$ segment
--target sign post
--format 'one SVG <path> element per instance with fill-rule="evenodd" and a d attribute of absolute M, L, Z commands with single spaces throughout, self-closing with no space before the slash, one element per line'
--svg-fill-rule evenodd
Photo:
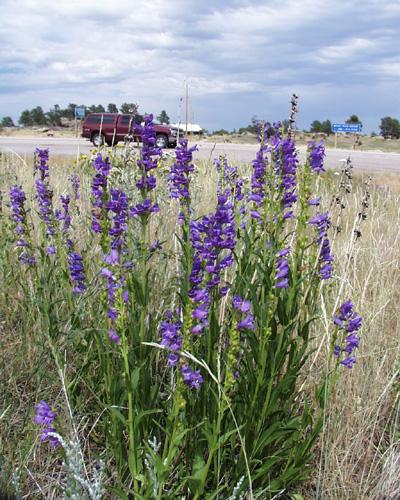
<path fill-rule="evenodd" d="M 75 134 L 77 137 L 78 133 L 77 120 L 81 120 L 84 118 L 85 114 L 85 106 L 78 106 L 80 107 L 75 107 L 75 112 L 74 110 L 75 118 Z"/>
<path fill-rule="evenodd" d="M 360 123 L 346 123 L 342 124 L 338 123 L 333 123 L 331 127 L 332 132 L 336 133 L 335 134 L 335 150 L 337 147 L 337 141 L 338 133 L 348 133 L 357 134 L 361 132 L 362 128 L 362 124 Z"/>

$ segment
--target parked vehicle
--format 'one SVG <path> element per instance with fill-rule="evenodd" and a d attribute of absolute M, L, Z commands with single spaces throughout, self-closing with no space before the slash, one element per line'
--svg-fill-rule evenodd
<path fill-rule="evenodd" d="M 84 120 L 82 126 L 82 137 L 87 138 L 97 147 L 105 143 L 111 146 L 116 145 L 119 141 L 131 140 L 140 142 L 140 136 L 132 132 L 134 124 L 140 124 L 143 120 L 142 115 L 136 115 L 112 113 L 90 113 Z M 155 124 L 156 140 L 156 146 L 162 148 L 175 147 L 177 142 L 178 129 L 165 125 Z"/>

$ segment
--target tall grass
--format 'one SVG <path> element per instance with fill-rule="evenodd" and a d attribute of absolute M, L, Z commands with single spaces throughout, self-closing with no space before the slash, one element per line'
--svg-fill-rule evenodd
<path fill-rule="evenodd" d="M 11 155 L 1 157 L 2 214 L 0 220 L 4 242 L 0 251 L 1 300 L 1 425 L 0 449 L 2 489 L 24 495 L 51 498 L 63 494 L 94 498 L 94 483 L 99 480 L 107 498 L 268 498 L 298 494 L 311 498 L 395 498 L 398 490 L 397 405 L 398 345 L 397 287 L 399 222 L 398 192 L 371 186 L 366 221 L 359 218 L 365 193 L 364 183 L 338 176 L 312 172 L 311 163 L 295 168 L 297 203 L 285 200 L 284 169 L 276 168 L 284 157 L 286 144 L 277 131 L 271 139 L 262 134 L 259 162 L 263 196 L 249 200 L 250 194 L 260 194 L 252 166 L 241 165 L 236 170 L 221 158 L 217 169 L 209 162 L 194 162 L 183 147 L 181 162 L 159 158 L 156 168 L 146 171 L 140 158 L 128 150 L 123 156 L 104 151 L 97 161 L 103 170 L 107 154 L 112 167 L 100 197 L 102 205 L 93 207 L 93 179 L 96 172 L 92 158 L 82 158 L 77 165 L 55 157 L 50 164 L 49 177 L 54 206 L 61 210 L 59 195 L 73 192 L 69 178 L 76 172 L 80 178 L 80 198 L 69 206 L 73 225 L 64 231 L 63 219 L 52 218 L 56 234 L 45 237 L 46 227 L 38 212 L 32 166 Z M 339 365 L 332 353 L 336 331 L 331 317 L 349 296 L 363 319 L 362 340 L 356 363 L 351 370 Z M 27 199 L 27 234 L 36 265 L 22 264 L 7 194 L 12 185 L 22 185 Z M 113 244 L 116 212 L 110 206 L 111 188 L 125 192 L 132 208 L 148 199 L 159 204 L 160 212 L 134 214 L 126 219 L 126 241 Z M 332 278 L 321 281 L 321 248 L 311 218 L 329 208 L 331 214 L 330 245 L 335 258 Z M 35 404 L 45 399 L 57 414 L 52 426 L 63 445 L 53 449 L 39 438 L 44 429 L 34 424 Z M 70 271 L 68 238 L 72 241 L 73 251 L 83 257 L 86 289 L 76 295 Z M 173 201 L 169 198 L 170 169 L 173 162 L 182 182 L 174 186 L 188 186 L 188 197 L 178 190 Z M 157 189 L 145 189 L 139 180 L 155 173 Z M 323 197 L 319 208 L 307 202 L 319 194 Z M 93 216 L 98 217 L 100 233 L 92 231 Z M 283 215 L 293 208 L 295 218 L 284 219 Z M 104 259 L 118 249 L 118 260 Z M 287 279 L 287 287 L 275 288 L 278 281 Z M 56 254 L 48 254 L 48 246 L 56 246 Z M 95 473 L 103 462 L 102 475 Z"/>

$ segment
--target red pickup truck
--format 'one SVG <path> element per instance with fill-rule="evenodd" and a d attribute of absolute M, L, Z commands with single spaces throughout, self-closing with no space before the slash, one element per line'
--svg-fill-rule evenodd
<path fill-rule="evenodd" d="M 119 142 L 129 138 L 140 142 L 140 136 L 136 135 L 132 136 L 130 132 L 135 124 L 140 124 L 143 120 L 142 115 L 136 115 L 112 113 L 91 113 L 83 120 L 81 137 L 88 138 L 97 147 L 105 143 L 110 146 L 115 145 Z M 162 148 L 175 147 L 177 143 L 178 130 L 165 125 L 155 124 L 156 142 L 156 146 Z"/>

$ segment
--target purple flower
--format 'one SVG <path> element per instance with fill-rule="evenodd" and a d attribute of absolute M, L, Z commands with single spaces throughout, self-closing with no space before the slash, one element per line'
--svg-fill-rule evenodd
<path fill-rule="evenodd" d="M 178 354 L 182 347 L 182 342 L 181 331 L 182 323 L 178 320 L 173 322 L 173 317 L 172 313 L 167 315 L 168 321 L 164 321 L 160 323 L 159 331 L 161 335 L 161 345 L 171 351 L 168 356 L 168 362 L 169 366 L 174 366 L 177 362 L 179 358 Z"/>
<path fill-rule="evenodd" d="M 37 179 L 35 182 L 36 188 L 36 198 L 38 202 L 39 208 L 39 214 L 46 227 L 46 236 L 54 236 L 55 232 L 52 205 L 53 191 L 49 189 L 48 183 L 41 179 Z"/>
<path fill-rule="evenodd" d="M 72 174 L 69 178 L 70 181 L 72 186 L 72 190 L 74 195 L 75 201 L 80 199 L 80 180 L 78 175 L 76 174 Z"/>
<path fill-rule="evenodd" d="M 49 175 L 48 158 L 49 160 L 49 149 L 44 149 L 36 148 L 35 151 L 34 174 L 39 172 L 41 181 L 44 181 Z"/>
<path fill-rule="evenodd" d="M 119 260 L 119 254 L 118 250 L 114 249 L 111 249 L 110 253 L 104 256 L 104 262 L 110 265 L 113 265 L 118 264 Z"/>
<path fill-rule="evenodd" d="M 347 368 L 351 369 L 356 362 L 356 358 L 353 356 L 349 356 L 340 361 L 340 364 L 347 367 Z"/>
<path fill-rule="evenodd" d="M 59 440 L 54 436 L 50 436 L 49 433 L 53 433 L 56 431 L 52 425 L 57 415 L 51 408 L 48 403 L 42 400 L 36 406 L 36 414 L 34 420 L 36 424 L 44 426 L 41 436 L 41 441 L 49 441 L 52 447 L 56 447 L 59 443 Z"/>
<path fill-rule="evenodd" d="M 248 313 L 251 309 L 251 303 L 248 301 L 243 300 L 243 298 L 239 296 L 234 296 L 232 301 L 234 309 L 235 309 L 242 313 Z"/>
<path fill-rule="evenodd" d="M 256 207 L 260 207 L 264 199 L 265 195 L 265 191 L 267 171 L 268 160 L 266 154 L 269 149 L 260 142 L 260 147 L 253 162 L 253 171 L 251 181 L 251 194 L 248 200 L 254 202 L 256 206 L 251 213 L 252 218 L 258 218 L 259 213 Z M 264 134 L 267 129 L 267 123 L 264 126 Z M 260 128 L 260 135 L 262 131 Z"/>
<path fill-rule="evenodd" d="M 320 205 L 321 197 L 315 197 L 317 198 L 309 199 L 308 201 L 308 205 L 311 206 L 318 206 Z"/>
<path fill-rule="evenodd" d="M 333 270 L 332 263 L 334 259 L 333 255 L 331 254 L 330 243 L 327 237 L 328 228 L 330 227 L 330 221 L 328 212 L 321 214 L 316 214 L 309 220 L 308 224 L 315 226 L 318 232 L 318 236 L 317 240 L 320 247 L 319 259 L 320 263 L 319 277 L 323 280 L 328 279 L 332 277 Z"/>
<path fill-rule="evenodd" d="M 182 199 L 188 199 L 190 195 L 189 194 L 190 174 L 194 171 L 194 166 L 192 162 L 193 152 L 197 150 L 197 146 L 195 146 L 188 148 L 187 140 L 183 139 L 175 151 L 176 157 L 176 161 L 172 166 L 168 178 L 171 198 Z"/>
<path fill-rule="evenodd" d="M 238 321 L 237 327 L 239 330 L 244 329 L 254 330 L 255 327 L 254 322 L 254 317 L 251 315 L 249 315 L 245 317 L 239 322 Z"/>
<path fill-rule="evenodd" d="M 109 329 L 108 333 L 110 341 L 113 343 L 117 344 L 120 342 L 120 338 L 117 333 L 115 329 Z"/>
<path fill-rule="evenodd" d="M 287 257 L 291 249 L 287 247 L 278 252 L 277 255 L 276 266 L 275 279 L 277 282 L 274 287 L 278 289 L 283 288 L 288 288 L 289 284 L 288 280 L 289 270 L 288 258 Z"/>
<path fill-rule="evenodd" d="M 311 171 L 319 174 L 325 171 L 323 165 L 325 154 L 325 148 L 323 142 L 317 143 L 314 141 L 308 143 L 308 152 L 310 167 Z"/>
<path fill-rule="evenodd" d="M 26 196 L 21 186 L 14 185 L 10 189 L 10 201 L 12 212 L 12 218 L 15 224 L 15 231 L 17 239 L 15 245 L 18 249 L 18 259 L 24 264 L 32 265 L 35 263 L 35 259 L 30 250 L 30 245 L 27 240 L 28 234 L 28 230 L 25 206 Z"/>
<path fill-rule="evenodd" d="M 130 215 L 131 217 L 136 216 L 145 216 L 151 214 L 149 213 L 154 213 L 159 212 L 159 207 L 157 203 L 153 204 L 149 198 L 147 198 L 142 202 L 144 203 L 138 203 L 134 206 L 130 208 Z"/>
<path fill-rule="evenodd" d="M 83 263 L 83 259 L 78 253 L 74 252 L 70 252 L 68 255 L 68 261 L 70 273 L 71 280 L 74 286 L 72 292 L 75 294 L 80 294 L 84 292 L 86 287 L 85 286 L 85 276 Z"/>
<path fill-rule="evenodd" d="M 349 334 L 344 337 L 345 346 L 342 348 L 336 345 L 334 347 L 334 356 L 339 357 L 342 353 L 346 353 L 346 358 L 339 363 L 351 369 L 356 360 L 354 356 L 352 356 L 354 350 L 359 347 L 360 337 L 355 332 L 361 328 L 362 324 L 362 318 L 353 310 L 354 306 L 350 300 L 346 300 L 340 307 L 339 314 L 334 315 L 333 320 L 334 324 L 341 330 Z"/>
<path fill-rule="evenodd" d="M 36 408 L 35 423 L 41 425 L 51 425 L 56 417 L 56 413 L 53 412 L 47 402 L 46 402 L 42 400 L 36 406 Z"/>
<path fill-rule="evenodd" d="M 189 387 L 196 390 L 199 390 L 203 382 L 203 378 L 200 373 L 200 370 L 197 370 L 193 371 L 188 365 L 184 365 L 181 369 L 181 371 L 183 378 L 185 384 Z"/>
<path fill-rule="evenodd" d="M 109 233 L 111 237 L 111 248 L 121 250 L 126 244 L 126 237 L 128 213 L 128 199 L 126 194 L 124 191 L 116 189 L 111 189 L 110 194 L 110 198 L 106 205 L 107 210 L 112 213 L 112 225 L 109 229 Z"/>
<path fill-rule="evenodd" d="M 106 211 L 107 195 L 107 178 L 110 172 L 111 167 L 110 162 L 108 157 L 103 159 L 102 154 L 98 153 L 93 161 L 93 165 L 97 173 L 94 176 L 92 180 L 91 192 L 92 196 L 92 228 L 94 232 L 101 233 L 102 231 L 102 220 Z"/>
<path fill-rule="evenodd" d="M 63 222 L 62 228 L 61 228 L 64 234 L 65 235 L 66 235 L 71 225 L 71 216 L 69 212 L 70 198 L 69 194 L 65 196 L 61 195 L 60 194 L 60 199 L 62 207 L 62 210 L 56 209 L 55 212 L 55 217 L 58 221 Z"/>

